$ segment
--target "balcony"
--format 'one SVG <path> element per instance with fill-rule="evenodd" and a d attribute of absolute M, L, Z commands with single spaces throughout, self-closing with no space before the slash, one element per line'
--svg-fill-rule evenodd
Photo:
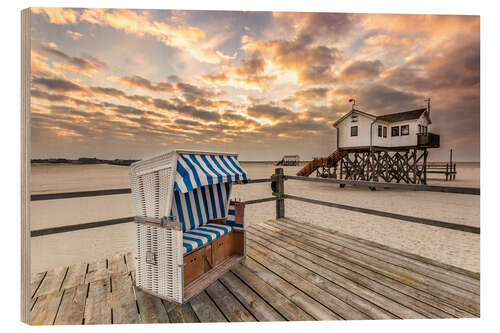
<path fill-rule="evenodd" d="M 417 134 L 417 145 L 421 147 L 432 148 L 439 148 L 440 146 L 440 136 L 437 134 L 432 133 L 429 133 L 425 134 Z"/>

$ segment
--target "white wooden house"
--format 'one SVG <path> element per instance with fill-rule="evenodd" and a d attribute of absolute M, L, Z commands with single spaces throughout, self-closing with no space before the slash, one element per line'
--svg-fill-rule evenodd
<path fill-rule="evenodd" d="M 354 148 L 381 147 L 388 148 L 411 147 L 423 147 L 434 148 L 439 147 L 439 136 L 429 132 L 429 127 L 432 123 L 430 117 L 430 113 L 426 107 L 414 110 L 380 116 L 376 116 L 359 110 L 354 109 L 336 121 L 333 125 L 337 130 L 337 148 L 344 149 Z"/>

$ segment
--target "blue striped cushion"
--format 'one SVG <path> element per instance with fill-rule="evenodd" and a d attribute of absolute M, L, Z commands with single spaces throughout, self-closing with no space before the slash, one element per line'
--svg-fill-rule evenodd
<path fill-rule="evenodd" d="M 200 227 L 187 231 L 183 233 L 183 243 L 184 253 L 187 253 L 229 232 L 234 228 L 228 225 L 224 225 L 212 223 L 210 223 Z"/>

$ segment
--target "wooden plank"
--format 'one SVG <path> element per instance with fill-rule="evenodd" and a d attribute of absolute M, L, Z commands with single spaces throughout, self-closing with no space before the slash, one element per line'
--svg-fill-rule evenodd
<path fill-rule="evenodd" d="M 255 291 L 270 304 L 285 318 L 290 321 L 310 321 L 315 319 L 305 312 L 299 307 L 255 274 L 244 265 L 242 265 L 232 270 L 232 272 L 246 284 Z"/>
<path fill-rule="evenodd" d="M 297 269 L 297 267 L 287 266 L 287 264 L 283 257 L 273 255 L 271 251 L 264 253 L 259 253 L 253 247 L 249 247 L 246 252 L 250 257 L 276 274 L 322 304 L 327 307 L 338 315 L 343 319 L 370 319 L 370 317 L 356 308 L 346 303 L 336 296 L 329 293 L 317 286 L 314 278 L 319 278 L 311 273 L 309 277 L 314 283 L 311 280 L 303 278 L 291 269 Z"/>
<path fill-rule="evenodd" d="M 371 279 L 357 272 L 345 268 L 339 264 L 330 262 L 314 254 L 314 249 L 310 252 L 284 241 L 276 234 L 267 234 L 264 232 L 259 234 L 260 238 L 266 241 L 258 243 L 264 244 L 271 249 L 296 262 L 320 274 L 333 282 L 340 284 L 345 288 L 401 318 L 408 318 L 415 315 L 414 311 L 422 314 L 430 318 L 447 318 L 452 316 L 449 313 L 442 311 L 392 288 L 386 286 L 375 279 Z M 408 313 L 408 309 L 415 310 Z"/>
<path fill-rule="evenodd" d="M 107 279 L 99 279 L 90 283 L 85 307 L 84 322 L 86 324 L 112 324 L 111 314 L 111 310 L 110 301 L 111 297 L 110 286 L 110 282 L 109 278 Z"/>
<path fill-rule="evenodd" d="M 457 317 L 469 318 L 473 316 L 471 313 L 467 312 L 443 302 L 443 300 L 433 295 L 420 290 L 412 286 L 407 285 L 384 275 L 359 265 L 353 263 L 347 259 L 340 257 L 328 252 L 299 241 L 289 236 L 282 236 L 286 233 L 278 233 L 280 230 L 268 225 L 261 225 L 264 232 L 266 228 L 273 228 L 267 234 L 283 241 L 284 247 L 291 251 L 301 251 L 301 255 L 308 257 L 308 255 L 313 255 L 312 259 L 319 264 L 339 273 L 354 281 L 360 283 L 365 281 L 367 287 L 377 291 L 383 295 L 392 295 L 386 291 L 394 290 L 408 296 L 407 300 L 412 304 L 411 299 L 415 299 L 423 303 L 423 311 L 420 302 L 414 303 L 421 313 L 425 313 L 425 304 L 431 305 L 426 311 L 433 313 L 438 317 L 448 317 L 444 312 Z M 378 290 L 378 285 L 380 284 L 389 288 L 388 290 Z M 399 302 L 405 301 L 405 298 L 400 296 L 393 299 Z M 371 280 L 377 282 L 378 284 L 374 284 L 369 281 Z M 362 277 L 368 278 L 368 280 L 363 279 Z"/>
<path fill-rule="evenodd" d="M 231 272 L 228 272 L 222 276 L 219 280 L 238 300 L 242 304 L 244 305 L 247 310 L 251 312 L 254 317 L 259 321 L 281 321 L 286 320 L 280 314 L 267 303 L 257 294 Z"/>
<path fill-rule="evenodd" d="M 373 319 L 385 319 L 406 318 L 410 319 L 421 318 L 426 318 L 426 316 L 391 299 L 381 295 L 369 289 L 362 287 L 341 275 L 330 271 L 312 261 L 308 260 L 288 251 L 284 250 L 278 245 L 273 244 L 269 242 L 264 238 L 251 236 L 261 246 L 267 247 L 266 252 L 269 253 L 269 259 L 275 259 L 285 263 L 288 268 L 299 274 L 304 278 L 314 282 L 317 286 L 329 293 L 333 294 L 356 309 L 368 315 Z M 284 259 L 277 258 L 273 251 L 280 254 Z M 259 251 L 258 246 L 255 250 Z"/>
<path fill-rule="evenodd" d="M 205 290 L 210 297 L 217 305 L 220 310 L 229 321 L 234 322 L 251 322 L 256 321 L 255 319 L 245 308 L 220 282 L 221 281 L 217 281 L 211 285 Z"/>
<path fill-rule="evenodd" d="M 59 325 L 80 325 L 83 323 L 85 308 L 85 303 L 87 294 L 88 284 L 81 284 L 64 290 L 64 294 L 62 298 L 60 307 L 54 324 Z"/>
<path fill-rule="evenodd" d="M 238 265 L 243 258 L 243 256 L 233 255 L 217 266 L 190 283 L 184 290 L 184 296 L 185 300 L 189 300 L 193 296 L 198 294 L 205 289 L 214 282 L 227 271 Z"/>
<path fill-rule="evenodd" d="M 135 217 L 125 217 L 123 218 L 119 218 L 106 220 L 87 223 L 69 225 L 65 226 L 48 228 L 43 229 L 33 230 L 29 233 L 31 237 L 36 237 L 74 231 L 83 230 L 114 225 L 118 224 L 129 223 L 133 222 Z"/>
<path fill-rule="evenodd" d="M 107 268 L 107 259 L 101 259 L 101 260 L 94 262 L 88 264 L 87 273 L 85 279 L 85 283 L 90 283 L 101 280 L 105 279 L 109 279 L 109 274 Z"/>
<path fill-rule="evenodd" d="M 39 272 L 41 273 L 32 274 L 31 281 L 31 290 L 30 297 L 32 300 L 36 292 L 40 286 L 47 273 L 48 272 Z"/>
<path fill-rule="evenodd" d="M 63 283 L 62 288 L 63 289 L 69 289 L 76 286 L 84 284 L 87 267 L 87 263 L 81 263 L 79 264 L 71 265 L 69 268 Z"/>
<path fill-rule="evenodd" d="M 414 271 L 387 262 L 369 255 L 358 252 L 344 246 L 340 246 L 329 240 L 322 239 L 312 231 L 301 229 L 297 229 L 293 231 L 291 227 L 283 225 L 283 231 L 290 232 L 295 232 L 296 235 L 300 235 L 303 239 L 326 248 L 340 252 L 345 255 L 349 256 L 350 260 L 359 260 L 364 263 L 369 264 L 392 275 L 396 275 L 401 278 L 407 281 L 416 282 L 431 288 L 435 294 L 437 292 L 454 301 L 459 301 L 472 307 L 479 312 L 479 299 L 478 295 L 450 284 L 435 279 Z M 283 222 L 277 222 L 278 225 Z"/>
<path fill-rule="evenodd" d="M 305 234 L 282 230 L 280 233 L 286 237 L 288 241 L 316 248 L 316 254 L 330 260 L 334 260 L 330 258 L 335 258 L 335 261 L 341 260 L 344 266 L 354 270 L 365 269 L 365 273 L 374 272 L 379 274 L 378 279 L 386 277 L 401 283 L 397 288 L 404 288 L 408 286 L 412 287 L 413 292 L 439 303 L 444 303 L 454 306 L 449 311 L 454 311 L 465 317 L 472 314 L 478 315 L 475 305 L 471 307 L 470 301 L 462 302 L 458 302 L 454 299 L 454 295 L 435 287 L 424 284 L 418 281 L 411 280 L 411 275 L 403 275 L 386 270 L 383 265 L 380 267 L 372 264 L 352 257 L 340 251 L 330 248 L 326 245 L 318 244 L 308 239 Z"/>
<path fill-rule="evenodd" d="M 286 222 L 280 221 L 275 222 L 282 227 L 287 228 L 293 228 L 298 231 L 304 231 L 326 240 L 332 241 L 339 245 L 348 247 L 354 250 L 379 258 L 396 265 L 410 269 L 444 282 L 451 284 L 479 295 L 480 289 L 480 283 L 479 279 L 453 271 L 448 270 L 440 266 L 434 265 L 429 262 L 423 262 L 393 250 L 393 251 L 374 245 L 377 243 L 368 244 L 364 242 L 360 242 L 352 238 L 346 237 L 342 234 L 330 231 L 324 228 L 319 228 L 308 225 L 301 224 L 297 222 L 286 220 Z"/>
<path fill-rule="evenodd" d="M 120 274 L 116 273 L 111 276 L 111 294 L 110 303 L 112 311 L 112 324 L 139 323 L 141 319 L 137 307 L 134 289 L 131 277 L 129 273 Z M 123 261 L 123 256 L 121 258 Z"/>
<path fill-rule="evenodd" d="M 297 225 L 306 225 L 314 228 L 332 233 L 353 241 L 358 244 L 363 244 L 368 246 L 372 248 L 377 248 L 400 255 L 405 257 L 410 258 L 417 262 L 425 263 L 431 266 L 439 267 L 448 272 L 455 272 L 459 276 L 466 276 L 470 278 L 469 282 L 470 281 L 477 281 L 477 283 L 480 283 L 480 275 L 478 272 L 474 272 L 450 265 L 431 259 L 401 250 L 397 249 L 378 243 L 368 240 L 357 237 L 337 231 L 333 231 L 323 227 L 319 226 L 314 226 L 309 223 L 301 223 L 292 219 L 284 218 L 283 221 L 289 222 L 293 223 Z"/>
<path fill-rule="evenodd" d="M 166 310 L 163 304 L 161 299 L 153 296 L 149 294 L 143 292 L 135 288 L 135 292 L 141 320 L 142 323 L 168 323 L 169 321 L 168 315 Z"/>
<path fill-rule="evenodd" d="M 244 265 L 248 268 L 263 280 L 289 299 L 317 320 L 327 320 L 342 319 L 341 317 L 326 307 L 291 284 L 287 281 L 277 275 L 273 272 L 251 258 L 247 258 Z"/>
<path fill-rule="evenodd" d="M 53 293 L 59 291 L 61 287 L 67 271 L 69 267 L 59 267 L 52 270 L 48 271 L 46 276 L 43 280 L 35 295 L 37 297 Z"/>
<path fill-rule="evenodd" d="M 192 323 L 199 322 L 199 320 L 189 303 L 184 303 L 183 305 L 179 306 L 174 306 L 168 313 L 169 318 L 170 322 L 175 323 Z"/>
<path fill-rule="evenodd" d="M 196 315 L 202 323 L 211 322 L 227 322 L 227 320 L 222 313 L 204 290 L 203 292 L 191 298 L 190 303 L 192 308 Z"/>
<path fill-rule="evenodd" d="M 64 291 L 54 291 L 54 292 L 46 294 L 39 296 L 37 301 L 34 306 L 30 314 L 30 325 L 51 325 L 54 323 Z"/>
<path fill-rule="evenodd" d="M 123 274 L 128 272 L 128 268 L 125 262 L 125 256 L 122 254 L 116 254 L 114 255 L 108 259 L 108 273 L 111 275 L 117 274 L 118 275 L 123 275 Z"/>

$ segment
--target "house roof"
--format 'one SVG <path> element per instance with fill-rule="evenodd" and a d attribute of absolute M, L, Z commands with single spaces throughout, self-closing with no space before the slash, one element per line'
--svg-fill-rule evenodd
<path fill-rule="evenodd" d="M 345 119 L 350 115 L 353 113 L 358 113 L 369 117 L 374 119 L 378 118 L 376 116 L 356 109 L 354 109 L 349 112 L 336 121 L 333 125 L 334 127 Z"/>
<path fill-rule="evenodd" d="M 377 120 L 379 120 L 389 122 L 397 122 L 409 120 L 412 120 L 420 118 L 423 113 L 428 109 L 424 108 L 420 108 L 420 109 L 390 114 L 385 115 L 381 116 L 377 116 Z"/>
<path fill-rule="evenodd" d="M 370 117 L 370 118 L 386 122 L 397 122 L 417 119 L 420 118 L 423 113 L 427 111 L 427 108 L 420 108 L 418 109 L 390 114 L 380 116 L 376 116 L 359 110 L 354 109 L 349 112 L 336 121 L 333 125 L 335 127 L 341 122 L 354 112 Z M 428 119 L 429 123 L 432 123 L 427 113 L 426 115 Z"/>

